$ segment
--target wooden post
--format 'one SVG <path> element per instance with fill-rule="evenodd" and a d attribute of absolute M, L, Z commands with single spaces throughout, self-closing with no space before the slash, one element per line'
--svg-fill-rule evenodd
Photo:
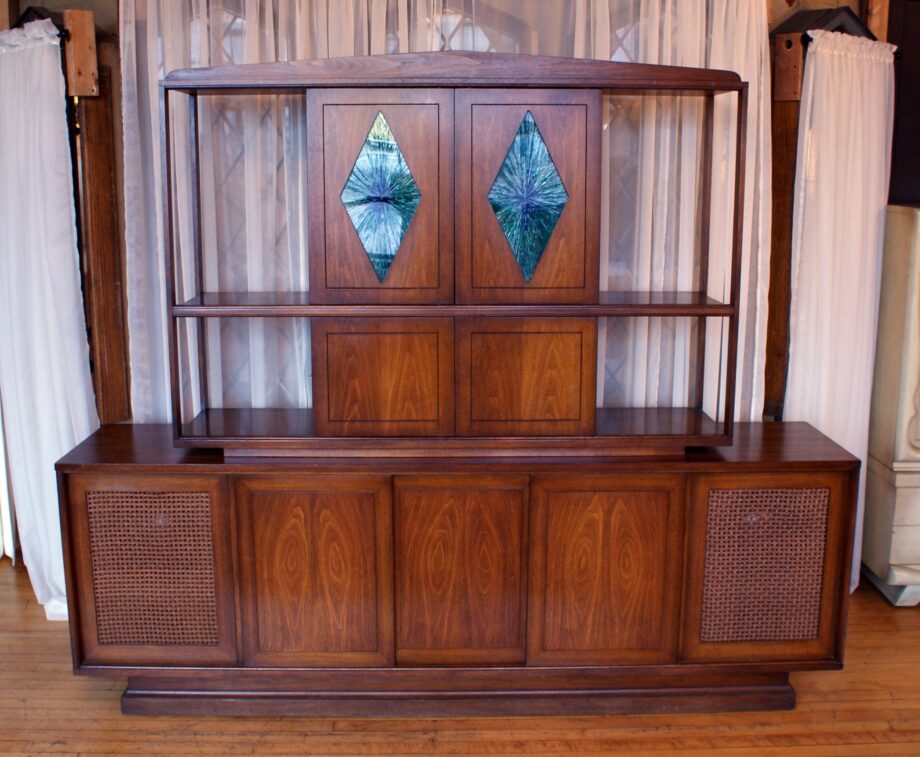
<path fill-rule="evenodd" d="M 888 24 L 890 0 L 867 0 L 865 8 L 865 15 L 864 22 L 876 38 L 880 41 L 887 41 Z"/>
<path fill-rule="evenodd" d="M 768 328 L 766 349 L 764 415 L 766 419 L 781 420 L 783 416 L 789 355 L 791 292 L 791 257 L 793 202 L 801 91 L 804 66 L 804 47 L 801 33 L 775 35 L 771 45 L 773 68 L 772 136 L 772 226 Z"/>
<path fill-rule="evenodd" d="M 76 160 L 80 163 L 78 193 L 83 269 L 83 286 L 97 409 L 102 424 L 130 420 L 130 383 L 127 359 L 127 338 L 124 314 L 123 265 L 119 235 L 118 210 L 112 106 L 112 90 L 110 70 L 103 66 L 98 86 L 100 97 L 80 97 L 75 107 L 78 129 Z"/>
<path fill-rule="evenodd" d="M 63 14 L 63 24 L 68 33 L 64 43 L 64 51 L 66 66 L 67 94 L 71 96 L 98 96 L 99 89 L 94 16 L 91 11 L 65 10 Z"/>

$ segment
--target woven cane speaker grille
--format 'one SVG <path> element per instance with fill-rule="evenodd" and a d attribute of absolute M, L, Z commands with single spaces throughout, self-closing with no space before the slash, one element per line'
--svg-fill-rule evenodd
<path fill-rule="evenodd" d="M 796 488 L 789 489 L 711 490 L 709 497 L 701 634 L 701 642 L 777 641 L 815 639 L 818 634 L 829 497 L 827 488 Z"/>
<path fill-rule="evenodd" d="M 219 640 L 211 520 L 210 495 L 204 492 L 89 491 L 87 495 L 89 536 L 91 549 L 98 641 L 100 645 L 217 645 Z"/>

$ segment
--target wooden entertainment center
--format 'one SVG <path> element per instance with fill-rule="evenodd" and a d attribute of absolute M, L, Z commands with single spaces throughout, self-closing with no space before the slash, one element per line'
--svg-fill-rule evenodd
<path fill-rule="evenodd" d="M 121 707 L 127 713 L 482 715 L 790 708 L 795 703 L 789 672 L 841 667 L 859 462 L 806 424 L 734 423 L 747 86 L 732 72 L 540 57 L 471 53 L 426 53 L 172 71 L 160 85 L 173 425 L 105 426 L 58 463 L 74 667 L 80 672 L 130 677 Z M 305 94 L 310 291 L 206 292 L 201 248 L 198 114 L 202 97 Z M 602 196 L 601 143 L 605 97 L 696 97 L 700 104 L 700 222 L 692 291 L 599 291 Z M 208 396 L 208 319 L 299 319 L 311 336 L 312 407 L 227 407 Z M 683 319 L 689 365 L 685 404 L 674 407 L 598 406 L 598 324 L 613 319 Z M 710 222 L 716 98 L 731 98 L 737 122 L 733 185 L 734 218 L 728 299 L 710 296 Z M 193 239 L 175 239 L 176 176 L 190 177 Z M 192 156 L 180 173 L 171 107 L 187 107 Z"/>

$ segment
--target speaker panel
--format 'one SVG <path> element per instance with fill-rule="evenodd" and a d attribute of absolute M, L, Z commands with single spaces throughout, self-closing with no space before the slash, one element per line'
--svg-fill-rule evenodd
<path fill-rule="evenodd" d="M 787 473 L 702 474 L 690 476 L 681 660 L 692 661 L 833 660 L 840 653 L 835 622 L 844 595 L 842 564 L 848 559 L 847 527 L 854 503 L 850 476 L 830 471 L 791 471 Z"/>
<path fill-rule="evenodd" d="M 71 615 L 79 630 L 78 660 L 83 664 L 175 664 L 208 665 L 236 662 L 238 656 L 236 647 L 234 578 L 230 544 L 230 517 L 225 484 L 217 477 L 93 473 L 68 478 L 67 502 L 73 572 Z"/>
<path fill-rule="evenodd" d="M 207 492 L 88 491 L 86 499 L 98 643 L 105 645 L 216 645 L 219 641 L 210 496 Z"/>
<path fill-rule="evenodd" d="M 706 551 L 700 637 L 702 642 L 770 641 L 812 639 L 818 635 L 822 587 L 823 561 L 826 543 L 829 490 L 825 488 L 779 489 L 716 489 L 709 492 Z"/>

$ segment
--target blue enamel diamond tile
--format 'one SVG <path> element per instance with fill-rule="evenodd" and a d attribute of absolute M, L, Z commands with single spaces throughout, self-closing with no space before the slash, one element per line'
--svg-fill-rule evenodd
<path fill-rule="evenodd" d="M 532 114 L 528 111 L 520 125 L 488 195 L 489 201 L 526 281 L 530 282 L 558 220 L 568 200 L 568 195 Z"/>
<path fill-rule="evenodd" d="M 341 194 L 341 199 L 380 282 L 384 281 L 420 202 L 421 195 L 382 111 L 377 115 Z"/>

